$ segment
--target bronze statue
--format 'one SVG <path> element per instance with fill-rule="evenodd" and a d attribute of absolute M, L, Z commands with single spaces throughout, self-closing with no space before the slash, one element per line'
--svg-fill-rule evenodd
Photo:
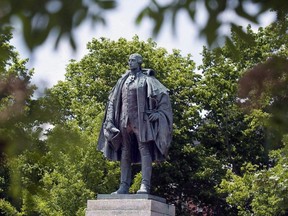
<path fill-rule="evenodd" d="M 98 141 L 98 149 L 104 153 L 105 157 L 111 160 L 120 161 L 121 173 L 121 180 L 119 189 L 111 194 L 128 194 L 131 181 L 131 163 L 141 163 L 142 179 L 141 186 L 137 193 L 141 194 L 150 194 L 150 184 L 152 169 L 152 161 L 165 161 L 172 138 L 172 112 L 171 105 L 167 88 L 154 77 L 155 72 L 151 69 L 141 69 L 142 60 L 142 56 L 137 53 L 130 55 L 128 63 L 130 68 L 118 81 L 110 93 L 105 115 Z"/>

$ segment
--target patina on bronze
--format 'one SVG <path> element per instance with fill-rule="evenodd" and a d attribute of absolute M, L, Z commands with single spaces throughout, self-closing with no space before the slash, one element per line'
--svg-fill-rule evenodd
<path fill-rule="evenodd" d="M 141 69 L 142 60 L 142 56 L 137 53 L 130 55 L 128 63 L 130 68 L 118 81 L 110 93 L 102 126 L 98 142 L 98 149 L 104 153 L 104 156 L 110 160 L 120 161 L 121 171 L 121 180 L 119 189 L 111 194 L 128 194 L 131 181 L 131 163 L 141 163 L 142 179 L 140 188 L 137 193 L 149 194 L 151 185 L 152 161 L 164 161 L 168 153 L 172 137 L 172 112 L 168 89 L 154 77 L 155 72 L 151 69 Z"/>

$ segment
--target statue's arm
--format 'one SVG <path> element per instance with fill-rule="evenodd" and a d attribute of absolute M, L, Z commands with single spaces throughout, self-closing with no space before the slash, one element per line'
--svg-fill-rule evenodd
<path fill-rule="evenodd" d="M 152 111 L 150 115 L 149 116 L 149 120 L 151 121 L 155 121 L 159 119 L 161 115 L 161 114 L 168 115 L 172 115 L 171 105 L 169 95 L 165 93 L 160 93 L 162 94 L 153 97 L 149 99 L 151 101 L 156 101 L 156 105 L 155 102 L 154 103 L 155 107 L 150 111 Z"/>
<path fill-rule="evenodd" d="M 116 91 L 117 83 L 116 86 L 112 89 L 110 94 L 108 98 L 109 102 L 108 100 L 106 111 L 106 116 L 104 124 L 104 135 L 106 138 L 106 139 L 110 141 L 113 136 L 120 131 L 118 130 L 120 129 L 116 128 L 114 120 L 115 118 L 116 100 Z"/>

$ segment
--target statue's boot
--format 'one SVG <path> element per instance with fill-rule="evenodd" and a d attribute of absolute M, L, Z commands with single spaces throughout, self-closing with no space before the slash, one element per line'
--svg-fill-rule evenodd
<path fill-rule="evenodd" d="M 150 186 L 152 170 L 152 162 L 151 155 L 146 155 L 142 157 L 141 166 L 142 176 L 142 180 L 140 188 L 137 192 L 137 194 L 149 194 L 150 192 Z"/>
<path fill-rule="evenodd" d="M 126 183 L 122 182 L 124 183 L 120 183 L 120 186 L 118 190 L 114 192 L 110 193 L 113 195 L 118 194 L 128 194 L 129 192 L 129 187 Z"/>
<path fill-rule="evenodd" d="M 120 164 L 121 170 L 121 181 L 120 186 L 118 190 L 110 194 L 129 194 L 129 189 L 131 182 L 131 162 L 128 160 L 121 160 L 121 166 Z"/>

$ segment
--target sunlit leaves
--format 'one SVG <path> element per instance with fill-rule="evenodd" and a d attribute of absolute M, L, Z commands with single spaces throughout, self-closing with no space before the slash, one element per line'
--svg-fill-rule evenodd
<path fill-rule="evenodd" d="M 241 215 L 251 215 L 252 213 L 256 215 L 285 215 L 287 212 L 287 199 L 288 191 L 287 176 L 288 172 L 287 165 L 287 148 L 272 152 L 271 154 L 271 158 L 276 159 L 276 164 L 272 168 L 256 171 L 257 167 L 250 164 L 246 165 L 244 176 L 238 176 L 229 171 L 227 173 L 227 180 L 223 180 L 218 189 L 218 193 L 227 193 L 227 202 L 236 207 Z"/>

